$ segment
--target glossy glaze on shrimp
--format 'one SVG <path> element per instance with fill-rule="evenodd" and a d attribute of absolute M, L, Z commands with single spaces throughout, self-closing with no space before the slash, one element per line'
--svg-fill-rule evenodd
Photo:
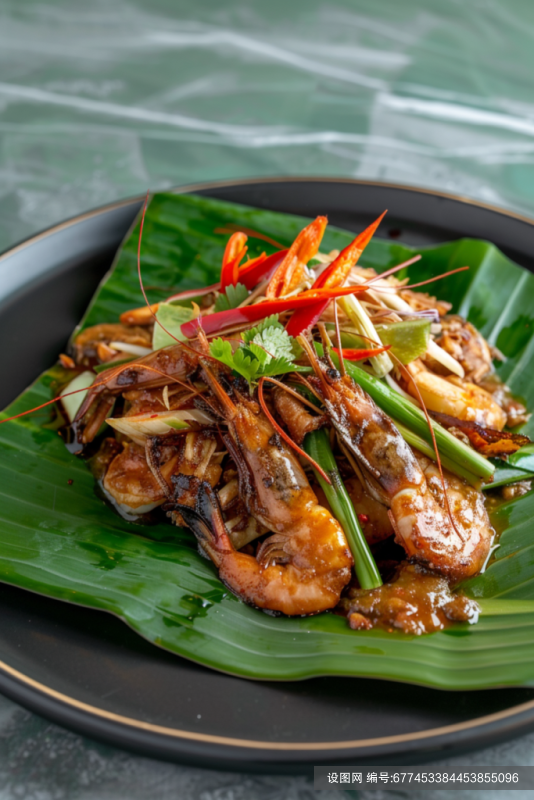
<path fill-rule="evenodd" d="M 490 393 L 480 386 L 455 376 L 443 377 L 435 374 L 426 369 L 420 360 L 416 360 L 406 367 L 414 379 L 406 382 L 406 389 L 414 398 L 418 399 L 418 390 L 426 406 L 429 410 L 450 415 L 458 419 L 477 423 L 485 427 L 502 430 L 506 423 L 506 414 L 494 399 Z M 414 388 L 414 381 L 418 386 Z"/>
<path fill-rule="evenodd" d="M 365 391 L 348 376 L 341 376 L 338 371 L 314 359 L 314 366 L 318 377 L 314 379 L 314 387 L 322 396 L 331 420 L 345 446 L 355 458 L 361 470 L 362 477 L 372 494 L 388 507 L 397 542 L 404 548 L 408 556 L 456 581 L 478 574 L 486 560 L 494 536 L 485 507 L 482 494 L 451 474 L 445 472 L 445 481 L 453 525 L 449 514 L 439 474 L 430 461 L 422 467 L 411 449 L 388 416 L 379 408 Z"/>
<path fill-rule="evenodd" d="M 197 506 L 194 512 L 180 506 L 179 511 L 198 538 L 202 548 L 218 568 L 221 580 L 244 601 L 257 607 L 294 615 L 314 614 L 337 606 L 342 590 L 350 578 L 353 560 L 341 526 L 324 507 L 320 505 L 296 456 L 284 443 L 256 404 L 241 397 L 235 403 L 225 394 L 214 375 L 206 368 L 206 378 L 221 404 L 228 429 L 224 441 L 238 469 L 240 495 L 249 513 L 272 533 L 259 547 L 256 557 L 236 551 L 224 523 L 217 498 L 213 490 L 204 481 L 199 485 Z"/>

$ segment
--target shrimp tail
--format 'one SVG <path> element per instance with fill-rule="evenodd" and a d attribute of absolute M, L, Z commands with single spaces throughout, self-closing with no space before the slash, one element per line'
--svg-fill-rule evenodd
<path fill-rule="evenodd" d="M 178 503 L 173 505 L 173 509 L 179 512 L 185 523 L 192 531 L 197 539 L 201 552 L 211 560 L 219 568 L 223 560 L 223 556 L 234 549 L 225 526 L 220 505 L 216 493 L 208 482 L 192 478 L 190 483 L 197 482 L 196 503 L 195 508 Z"/>

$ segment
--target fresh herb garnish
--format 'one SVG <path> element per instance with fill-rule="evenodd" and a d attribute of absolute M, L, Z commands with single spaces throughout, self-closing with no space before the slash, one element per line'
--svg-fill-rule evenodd
<path fill-rule="evenodd" d="M 262 378 L 301 370 L 294 362 L 294 340 L 287 333 L 279 322 L 276 314 L 263 321 L 257 326 L 246 331 L 242 334 L 242 341 L 234 353 L 230 342 L 219 338 L 211 342 L 210 347 L 211 356 L 222 362 L 243 377 L 251 384 Z"/>
<path fill-rule="evenodd" d="M 238 283 L 235 285 L 227 285 L 226 292 L 218 295 L 215 304 L 215 312 L 225 311 L 236 308 L 249 296 L 249 290 L 242 284 Z"/>

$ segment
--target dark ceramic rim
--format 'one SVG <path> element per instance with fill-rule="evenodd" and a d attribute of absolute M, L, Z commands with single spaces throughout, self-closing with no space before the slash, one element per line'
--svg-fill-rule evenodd
<path fill-rule="evenodd" d="M 471 740 L 474 730 L 478 735 L 478 747 L 491 742 L 497 735 L 508 736 L 523 732 L 534 725 L 534 701 L 525 702 L 502 711 L 454 724 L 410 733 L 364 739 L 318 742 L 278 742 L 236 738 L 177 729 L 151 723 L 114 713 L 78 700 L 31 678 L 0 660 L 1 689 L 15 700 L 82 732 L 139 750 L 143 749 L 156 755 L 166 749 L 169 756 L 171 750 L 162 747 L 161 742 L 179 740 L 190 743 L 192 756 L 196 745 L 202 745 L 214 755 L 221 746 L 240 750 L 235 759 L 243 758 L 248 750 L 248 759 L 255 762 L 268 761 L 260 754 L 268 753 L 279 761 L 312 763 L 313 753 L 317 753 L 319 761 L 327 757 L 338 761 L 346 750 L 359 755 L 394 752 L 397 745 L 402 744 L 413 750 L 424 741 L 426 750 L 436 754 L 448 745 L 459 744 L 462 739 Z M 220 181 L 191 184 L 168 190 L 177 193 L 190 193 L 229 186 L 284 182 L 301 183 L 318 182 L 352 184 L 424 194 L 484 209 L 534 226 L 534 220 L 524 215 L 462 196 L 406 185 L 344 178 L 280 176 L 276 177 Z M 145 196 L 136 196 L 102 206 L 76 216 L 36 234 L 0 254 L 0 262 L 21 250 L 53 234 L 88 219 L 122 207 L 141 202 Z"/>
<path fill-rule="evenodd" d="M 269 177 L 238 179 L 189 184 L 160 191 L 168 191 L 172 193 L 193 193 L 199 191 L 242 185 L 256 185 L 264 183 L 280 183 L 284 182 L 297 183 L 332 183 L 349 184 L 412 192 L 417 195 L 423 194 L 472 206 L 520 221 L 534 227 L 534 219 L 520 213 L 472 199 L 466 196 L 443 192 L 407 185 L 376 181 L 320 176 L 274 176 Z M 0 262 L 38 241 L 87 219 L 103 214 L 112 210 L 142 202 L 147 195 L 138 195 L 110 203 L 69 218 L 62 222 L 38 232 L 32 236 L 17 243 L 6 250 L 0 253 Z"/>

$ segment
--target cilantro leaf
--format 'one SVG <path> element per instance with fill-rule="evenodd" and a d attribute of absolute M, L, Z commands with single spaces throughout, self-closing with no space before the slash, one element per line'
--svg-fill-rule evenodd
<path fill-rule="evenodd" d="M 239 348 L 234 354 L 232 351 L 232 345 L 227 341 L 219 338 L 212 341 L 210 345 L 210 354 L 215 358 L 229 367 L 244 377 L 247 381 L 251 382 L 256 377 L 260 363 L 257 359 L 245 353 L 243 349 Z"/>
<path fill-rule="evenodd" d="M 234 370 L 247 379 L 250 383 L 259 376 L 261 369 L 261 364 L 258 359 L 246 353 L 243 348 L 238 348 L 234 354 Z"/>
<path fill-rule="evenodd" d="M 253 340 L 256 335 L 263 333 L 263 331 L 269 328 L 275 328 L 283 330 L 283 326 L 279 321 L 279 314 L 274 314 L 262 320 L 257 326 L 243 332 L 242 337 L 244 342 L 247 343 L 252 340 Z"/>
<path fill-rule="evenodd" d="M 249 295 L 248 289 L 242 284 L 239 283 L 234 286 L 230 285 L 226 288 L 226 292 L 218 295 L 215 304 L 215 312 L 230 310 L 230 309 L 237 308 Z"/>
<path fill-rule="evenodd" d="M 272 358 L 263 347 L 256 343 L 250 342 L 246 347 L 240 348 L 247 352 L 257 359 L 262 366 L 272 360 Z"/>
<path fill-rule="evenodd" d="M 294 364 L 294 349 L 295 341 L 285 330 L 278 320 L 277 314 L 242 334 L 243 341 L 233 353 L 230 342 L 220 339 L 214 340 L 210 346 L 210 352 L 212 356 L 228 366 L 252 384 L 261 378 L 299 371 L 301 368 Z"/>
<path fill-rule="evenodd" d="M 210 343 L 210 352 L 211 356 L 225 364 L 231 368 L 234 366 L 233 353 L 231 343 L 221 338 L 217 338 Z"/>
<path fill-rule="evenodd" d="M 289 360 L 293 360 L 293 356 L 292 339 L 283 328 L 273 327 L 269 327 L 254 336 L 251 343 L 249 341 L 248 348 L 253 343 L 264 348 L 269 357 L 268 361 L 274 358 L 281 358 Z"/>
<path fill-rule="evenodd" d="M 291 361 L 284 358 L 277 358 L 275 359 L 271 359 L 269 363 L 263 367 L 261 375 L 263 377 L 267 377 L 279 375 L 292 372 L 300 371 L 300 368 Z"/>

